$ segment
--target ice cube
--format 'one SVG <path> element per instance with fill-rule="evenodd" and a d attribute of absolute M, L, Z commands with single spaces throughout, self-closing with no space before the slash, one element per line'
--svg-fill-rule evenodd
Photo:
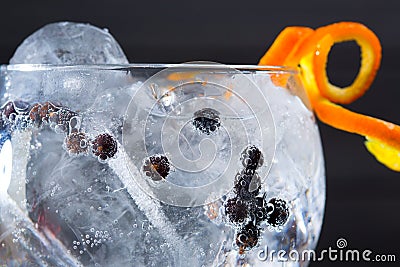
<path fill-rule="evenodd" d="M 127 59 L 118 43 L 109 32 L 88 24 L 69 22 L 60 22 L 47 25 L 38 30 L 24 40 L 10 60 L 10 64 L 41 64 L 64 65 L 99 64 L 128 64 Z M 58 102 L 65 104 L 71 101 L 73 95 L 82 100 L 81 105 L 87 107 L 87 99 L 93 97 L 99 93 L 97 89 L 99 85 L 104 83 L 115 86 L 115 80 L 121 77 L 113 77 L 124 73 L 114 73 L 106 75 L 104 71 L 96 74 L 86 71 L 77 71 L 65 69 L 45 72 L 38 71 L 10 72 L 6 77 L 6 93 L 10 98 L 17 99 L 24 99 L 28 101 L 37 100 L 44 96 L 46 102 L 52 98 L 56 98 Z"/>
<path fill-rule="evenodd" d="M 17 49 L 10 61 L 11 64 L 19 64 L 23 63 L 36 64 L 121 64 L 128 63 L 128 61 L 119 45 L 110 33 L 105 29 L 100 29 L 92 25 L 72 22 L 59 22 L 46 25 L 28 37 L 23 42 Z"/>

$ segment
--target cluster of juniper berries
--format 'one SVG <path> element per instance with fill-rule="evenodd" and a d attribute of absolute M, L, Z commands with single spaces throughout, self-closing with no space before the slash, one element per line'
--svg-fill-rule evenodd
<path fill-rule="evenodd" d="M 21 101 L 9 101 L 0 108 L 0 127 L 5 128 L 10 132 L 17 130 L 22 130 L 35 127 L 39 128 L 47 125 L 56 132 L 66 134 L 64 145 L 69 154 L 75 155 L 82 154 L 87 154 L 90 152 L 99 159 L 104 161 L 115 156 L 117 152 L 117 143 L 114 137 L 106 132 L 98 135 L 92 139 L 85 133 L 80 131 L 80 118 L 78 113 L 67 108 L 48 101 L 42 104 L 40 103 L 31 104 Z"/>
<path fill-rule="evenodd" d="M 289 210 L 286 201 L 274 197 L 267 202 L 264 196 L 259 195 L 261 188 L 261 179 L 256 170 L 263 165 L 263 155 L 259 149 L 254 145 L 250 145 L 242 152 L 240 160 L 244 168 L 236 175 L 233 190 L 234 196 L 226 200 L 224 204 L 225 212 L 230 223 L 234 225 L 236 229 L 236 235 L 235 240 L 236 244 L 239 248 L 239 253 L 243 253 L 251 249 L 257 245 L 261 234 L 261 223 L 264 222 L 271 227 L 278 228 L 283 226 L 289 218 Z"/>

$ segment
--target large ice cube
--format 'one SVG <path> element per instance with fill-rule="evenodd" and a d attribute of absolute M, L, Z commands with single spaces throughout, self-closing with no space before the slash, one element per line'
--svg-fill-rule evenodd
<path fill-rule="evenodd" d="M 128 63 L 128 61 L 119 45 L 110 33 L 105 28 L 103 30 L 88 24 L 69 22 L 60 22 L 46 25 L 25 39 L 21 45 L 17 49 L 10 61 L 11 64 L 19 64 L 23 63 L 36 64 L 121 64 Z"/>
<path fill-rule="evenodd" d="M 104 126 L 110 128 L 111 121 L 115 119 L 111 111 L 116 109 L 115 101 L 126 101 L 131 98 L 125 94 L 131 91 L 124 87 L 131 87 L 132 81 L 129 73 L 103 70 L 94 71 L 89 68 L 74 69 L 57 67 L 52 71 L 33 71 L 28 65 L 23 73 L 10 71 L 6 76 L 6 96 L 10 99 L 24 99 L 29 102 L 40 102 L 53 101 L 62 105 L 78 111 L 87 110 L 90 114 L 95 108 L 96 112 L 91 113 L 91 117 L 96 117 L 96 121 L 104 120 Z M 129 62 L 117 42 L 108 31 L 88 24 L 69 22 L 59 22 L 44 26 L 25 39 L 9 62 L 13 64 L 27 63 L 32 64 L 72 65 L 83 64 L 87 65 L 94 64 L 125 64 Z M 114 112 L 121 114 L 120 110 Z M 118 95 L 114 93 L 121 91 Z"/>

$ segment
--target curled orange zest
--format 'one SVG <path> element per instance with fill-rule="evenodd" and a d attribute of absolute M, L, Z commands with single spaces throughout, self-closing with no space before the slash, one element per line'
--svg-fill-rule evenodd
<path fill-rule="evenodd" d="M 329 43 L 321 44 L 318 48 L 319 55 L 314 57 L 314 73 L 317 84 L 321 94 L 333 102 L 341 104 L 347 104 L 351 103 L 363 95 L 367 91 L 374 79 L 377 71 L 379 69 L 381 58 L 381 48 L 379 40 L 374 33 L 362 24 L 351 22 L 342 22 L 322 27 L 316 30 L 316 34 L 320 36 L 330 35 Z M 344 88 L 339 88 L 330 83 L 326 71 L 326 67 L 328 59 L 328 55 L 332 46 L 336 43 L 348 41 L 354 41 L 360 46 L 361 52 L 361 65 L 357 76 L 351 85 Z"/>
<path fill-rule="evenodd" d="M 379 67 L 381 58 L 381 48 L 379 40 L 372 31 L 363 25 L 355 22 L 341 22 L 319 28 L 294 41 L 293 36 L 289 38 L 287 34 L 280 34 L 272 46 L 273 50 L 267 52 L 268 57 L 263 57 L 262 64 L 270 64 L 285 65 L 300 68 L 300 77 L 305 87 L 314 111 L 321 121 L 336 128 L 365 136 L 367 140 L 365 144 L 368 150 L 382 163 L 393 170 L 400 171 L 400 126 L 378 119 L 351 111 L 336 104 L 349 104 L 364 94 L 371 84 Z M 345 88 L 338 88 L 329 82 L 326 72 L 326 66 L 330 49 L 335 43 L 355 40 L 361 49 L 361 66 L 358 74 L 353 83 Z M 281 44 L 284 48 L 283 52 L 286 56 L 277 52 L 274 58 L 274 51 L 279 51 L 275 46 Z M 291 51 L 287 48 L 292 47 Z"/>
<path fill-rule="evenodd" d="M 269 49 L 265 54 L 260 60 L 258 64 L 261 65 L 282 65 L 290 53 L 295 50 L 295 47 L 298 46 L 301 41 L 315 31 L 311 28 L 305 27 L 292 26 L 290 27 L 286 27 L 277 37 L 274 42 Z"/>
<path fill-rule="evenodd" d="M 287 59 L 291 53 L 295 52 L 298 46 L 303 40 L 314 32 L 314 30 L 308 27 L 304 27 L 290 26 L 292 27 L 287 27 L 279 34 L 270 48 L 260 60 L 258 64 L 261 65 L 282 65 L 291 66 L 291 64 L 285 64 Z M 284 87 L 286 85 L 289 75 L 284 73 L 271 73 L 271 79 L 274 84 L 278 86 Z"/>

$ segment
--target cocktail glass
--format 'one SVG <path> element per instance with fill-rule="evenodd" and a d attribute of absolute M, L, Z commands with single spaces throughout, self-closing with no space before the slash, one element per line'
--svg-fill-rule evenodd
<path fill-rule="evenodd" d="M 296 69 L 274 66 L 225 65 L 203 62 L 184 64 L 74 65 L 69 66 L 20 64 L 1 66 L 0 169 L 0 263 L 10 266 L 111 266 L 270 266 L 307 266 L 307 259 L 288 257 L 315 247 L 321 229 L 325 198 L 324 161 L 318 129 Z M 283 259 L 269 253 L 274 250 L 286 252 Z"/>

